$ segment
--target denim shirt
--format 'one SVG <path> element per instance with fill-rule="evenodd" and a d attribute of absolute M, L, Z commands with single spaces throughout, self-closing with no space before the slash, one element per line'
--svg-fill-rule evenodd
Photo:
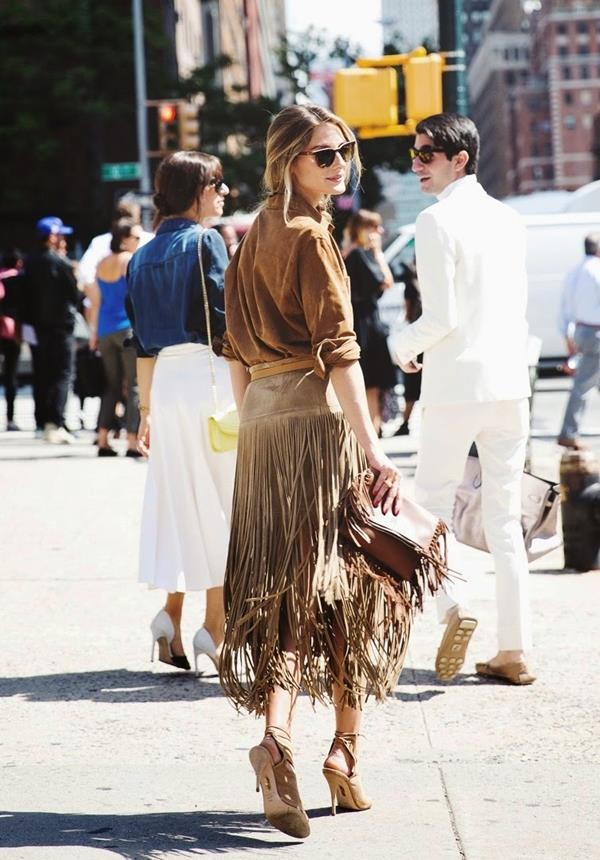
<path fill-rule="evenodd" d="M 200 228 L 196 222 L 183 218 L 169 218 L 162 222 L 155 237 L 134 254 L 128 266 L 127 277 L 128 294 L 126 305 L 133 329 L 132 343 L 139 357 L 155 356 L 162 348 L 182 343 L 208 343 L 203 297 L 198 257 L 198 240 Z M 224 295 L 224 272 L 229 260 L 223 238 L 214 230 L 205 230 L 202 239 L 202 260 L 210 310 L 211 335 L 221 337 L 225 330 Z"/>

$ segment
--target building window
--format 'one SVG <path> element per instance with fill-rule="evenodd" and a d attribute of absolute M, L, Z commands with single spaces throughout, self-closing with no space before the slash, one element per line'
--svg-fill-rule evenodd
<path fill-rule="evenodd" d="M 578 54 L 581 55 L 585 55 L 589 54 L 589 46 L 587 45 L 580 45 L 578 48 Z"/>
<path fill-rule="evenodd" d="M 588 22 L 586 21 L 578 21 L 577 23 L 576 30 L 577 28 L 577 33 L 588 33 Z"/>
<path fill-rule="evenodd" d="M 573 95 L 571 92 L 567 91 L 564 94 L 563 99 L 565 104 L 572 104 L 573 102 Z"/>
<path fill-rule="evenodd" d="M 557 33 L 560 34 L 565 34 L 568 32 L 567 25 L 564 23 L 558 23 L 556 29 Z"/>
<path fill-rule="evenodd" d="M 581 79 L 586 80 L 589 78 L 589 69 L 587 65 L 582 65 L 580 68 L 580 75 Z"/>
<path fill-rule="evenodd" d="M 587 105 L 591 104 L 592 100 L 592 93 L 588 90 L 583 90 L 580 94 L 580 101 L 582 105 Z"/>
<path fill-rule="evenodd" d="M 558 52 L 559 56 L 564 57 L 568 55 L 569 54 L 569 50 L 567 46 L 565 46 L 561 45 L 560 47 L 559 45 Z"/>
<path fill-rule="evenodd" d="M 564 127 L 569 130 L 572 130 L 576 128 L 576 120 L 575 116 L 571 115 L 565 115 L 563 122 Z"/>
<path fill-rule="evenodd" d="M 586 114 L 582 116 L 582 125 L 585 130 L 589 130 L 591 129 L 593 125 L 593 121 L 592 117 L 588 114 Z"/>
<path fill-rule="evenodd" d="M 562 75 L 563 79 L 568 80 L 572 79 L 571 78 L 571 68 L 568 66 L 564 66 L 562 70 Z"/>

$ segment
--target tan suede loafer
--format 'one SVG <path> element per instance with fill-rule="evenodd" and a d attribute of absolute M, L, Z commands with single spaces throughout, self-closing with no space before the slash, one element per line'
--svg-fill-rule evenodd
<path fill-rule="evenodd" d="M 452 613 L 447 623 L 436 657 L 435 667 L 437 675 L 440 680 L 452 680 L 463 666 L 468 644 L 478 623 L 477 619 L 457 607 Z"/>
<path fill-rule="evenodd" d="M 529 685 L 535 681 L 537 677 L 530 673 L 526 665 L 522 662 L 516 662 L 493 666 L 489 663 L 476 663 L 476 673 L 481 676 L 486 677 L 504 680 L 514 685 Z"/>

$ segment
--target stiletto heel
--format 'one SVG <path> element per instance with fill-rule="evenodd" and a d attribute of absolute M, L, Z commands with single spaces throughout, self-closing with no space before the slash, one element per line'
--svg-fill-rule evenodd
<path fill-rule="evenodd" d="M 219 657 L 217 648 L 211 636 L 205 628 L 201 627 L 194 636 L 193 644 L 195 667 L 196 675 L 199 675 L 198 664 L 198 658 L 200 654 L 204 654 L 210 658 L 214 665 L 218 673 L 219 669 Z"/>
<path fill-rule="evenodd" d="M 185 655 L 176 655 L 172 653 L 171 644 L 175 635 L 175 632 L 172 620 L 166 611 L 162 608 L 152 621 L 150 625 L 152 636 L 152 641 L 151 662 L 154 661 L 155 646 L 158 645 L 158 660 L 168 665 L 172 665 L 180 669 L 188 670 L 191 668 L 188 660 Z"/>
<path fill-rule="evenodd" d="M 357 773 L 357 744 L 358 734 L 335 732 L 335 736 L 329 751 L 327 761 L 334 751 L 337 744 L 343 746 L 350 757 L 351 767 L 351 772 L 348 774 L 324 764 L 322 771 L 330 790 L 332 809 L 332 815 L 336 815 L 336 806 L 352 810 L 359 811 L 370 809 L 372 803 L 364 791 L 360 778 Z"/>
<path fill-rule="evenodd" d="M 310 835 L 310 825 L 300 797 L 294 767 L 289 734 L 278 727 L 267 726 L 264 737 L 269 737 L 273 740 L 282 756 L 281 760 L 275 764 L 267 747 L 261 744 L 254 747 L 249 751 L 249 758 L 256 775 L 257 790 L 262 788 L 264 811 L 265 815 L 270 824 L 282 832 L 297 838 L 304 839 Z"/>
<path fill-rule="evenodd" d="M 331 779 L 329 774 L 325 772 L 325 777 L 328 783 L 330 791 L 331 803 L 332 815 L 335 816 L 336 814 L 337 798 L 337 785 L 335 781 Z"/>

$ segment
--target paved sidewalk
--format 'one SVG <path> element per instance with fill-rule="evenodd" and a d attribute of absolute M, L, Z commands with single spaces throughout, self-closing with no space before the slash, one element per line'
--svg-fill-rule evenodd
<path fill-rule="evenodd" d="M 375 804 L 370 812 L 329 815 L 327 786 L 319 770 L 332 734 L 331 713 L 320 707 L 314 715 L 305 697 L 300 699 L 294 744 L 301 789 L 311 821 L 312 837 L 299 844 L 265 825 L 246 751 L 262 734 L 259 722 L 235 712 L 224 698 L 208 661 L 200 678 L 151 665 L 148 623 L 162 598 L 135 583 L 140 504 L 146 464 L 120 458 L 98 460 L 87 430 L 74 446 L 53 448 L 27 434 L 0 434 L 0 589 L 3 608 L 0 761 L 0 859 L 91 860 L 106 858 L 190 858 L 204 856 L 280 858 L 530 860 L 589 860 L 600 855 L 600 690 L 598 685 L 600 572 L 564 573 L 560 550 L 533 565 L 531 579 L 538 682 L 523 689 L 477 680 L 472 664 L 494 653 L 494 583 L 489 556 L 465 549 L 462 566 L 473 576 L 474 608 L 481 619 L 463 671 L 453 683 L 438 682 L 432 668 L 440 632 L 431 603 L 415 625 L 408 658 L 397 688 L 382 707 L 366 706 L 361 769 Z M 538 427 L 532 448 L 534 472 L 555 476 L 559 455 L 550 433 Z M 413 436 L 385 443 L 401 465 L 410 491 L 415 459 Z M 191 594 L 187 601 L 184 628 L 187 648 L 201 617 L 202 596 Z M 600 455 L 600 438 L 589 438 Z"/>

